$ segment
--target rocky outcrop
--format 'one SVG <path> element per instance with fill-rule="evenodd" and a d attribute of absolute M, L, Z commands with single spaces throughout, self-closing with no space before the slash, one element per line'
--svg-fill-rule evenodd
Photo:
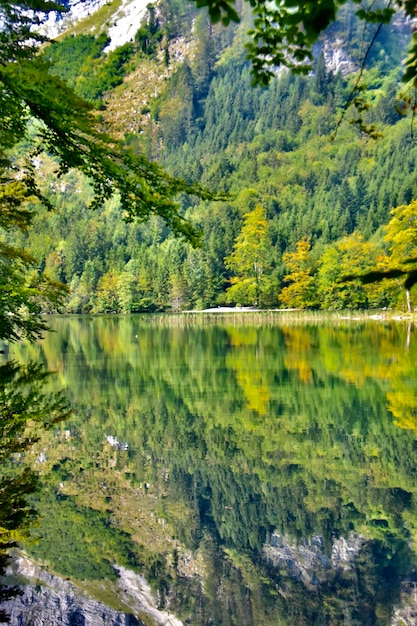
<path fill-rule="evenodd" d="M 340 73 L 343 77 L 359 69 L 347 52 L 345 48 L 344 43 L 341 39 L 326 39 L 322 47 L 326 68 L 326 69 L 334 74 Z"/>
<path fill-rule="evenodd" d="M 61 0 L 59 3 L 67 8 L 68 12 L 59 12 L 53 11 L 49 13 L 47 18 L 42 25 L 41 32 L 51 38 L 55 37 L 73 24 L 91 15 L 108 2 L 108 0 Z"/>
<path fill-rule="evenodd" d="M 140 26 L 148 4 L 158 0 L 121 0 L 111 17 L 111 21 L 106 22 L 101 29 L 106 31 L 111 40 L 105 51 L 112 50 L 132 40 Z M 67 7 L 68 12 L 51 12 L 41 28 L 42 32 L 51 38 L 56 36 L 80 21 L 90 16 L 103 6 L 108 4 L 108 0 L 60 0 L 61 4 Z M 329 72 L 345 76 L 357 71 L 359 67 L 348 53 L 348 45 L 342 34 L 337 36 L 323 36 L 313 49 L 314 54 L 316 58 L 323 52 L 326 68 Z M 411 33 L 411 22 L 399 11 L 393 20 L 392 25 L 400 39 L 404 40 L 405 47 Z"/>
<path fill-rule="evenodd" d="M 113 23 L 107 31 L 111 41 L 105 51 L 110 51 L 130 41 L 133 41 L 135 35 L 139 28 L 147 6 L 156 0 L 122 0 L 121 7 L 113 14 Z"/>
<path fill-rule="evenodd" d="M 317 59 L 321 52 L 323 53 L 326 69 L 336 75 L 339 73 L 344 77 L 359 70 L 361 66 L 349 55 L 349 44 L 343 34 L 336 35 L 332 34 L 328 34 L 321 37 L 318 43 L 313 50 Z M 390 27 L 394 29 L 395 35 L 402 44 L 406 50 L 412 31 L 412 24 L 410 19 L 405 16 L 403 12 L 398 11 L 394 17 Z"/>
<path fill-rule="evenodd" d="M 74 592 L 69 588 L 60 592 L 41 585 L 28 585 L 24 587 L 23 594 L 12 601 L 5 603 L 4 608 L 10 617 L 10 625 L 15 626 L 43 626 L 47 624 L 59 626 L 144 626 L 143 622 L 139 620 L 132 615 L 115 611 L 98 602 Z"/>
<path fill-rule="evenodd" d="M 331 547 L 330 554 L 326 554 L 323 538 L 319 535 L 297 541 L 287 536 L 274 532 L 267 540 L 263 548 L 264 557 L 275 567 L 285 571 L 291 577 L 303 584 L 305 588 L 315 593 L 320 593 L 320 587 L 322 583 L 330 581 L 338 575 L 348 572 L 355 566 L 355 560 L 366 542 L 365 538 L 352 532 L 347 538 L 341 537 L 335 538 Z M 390 626 L 415 626 L 417 622 L 417 581 L 408 579 L 401 582 L 401 592 L 399 600 L 392 608 Z"/>
<path fill-rule="evenodd" d="M 104 25 L 101 30 L 106 31 L 110 38 L 110 42 L 106 49 L 107 51 L 112 50 L 134 39 L 135 34 L 140 27 L 141 21 L 145 13 L 147 5 L 156 0 L 122 0 L 119 7 L 116 8 L 111 18 L 111 23 Z M 103 6 L 108 3 L 108 0 L 64 0 L 61 4 L 66 6 L 68 12 L 51 12 L 41 27 L 41 32 L 50 38 L 54 38 L 78 22 L 92 15 Z"/>
<path fill-rule="evenodd" d="M 394 607 L 393 614 L 391 618 L 391 626 L 415 626 L 417 623 L 417 583 L 413 581 L 404 581 L 401 586 L 401 607 Z"/>

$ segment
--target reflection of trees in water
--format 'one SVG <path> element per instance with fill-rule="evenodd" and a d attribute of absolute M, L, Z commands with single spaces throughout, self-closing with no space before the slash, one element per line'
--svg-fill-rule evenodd
<path fill-rule="evenodd" d="M 38 439 L 42 431 L 68 416 L 69 412 L 62 394 L 58 393 L 49 393 L 45 391 L 45 382 L 48 375 L 42 366 L 30 363 L 26 367 L 10 361 L 0 366 L 0 575 L 4 575 L 11 558 L 9 552 L 28 536 L 36 514 L 29 501 L 29 495 L 36 491 L 38 482 L 36 473 L 24 464 L 23 453 Z M 20 593 L 17 587 L 0 585 L 0 604 Z M 7 621 L 7 616 L 4 610 L 0 610 L 0 621 Z"/>
<path fill-rule="evenodd" d="M 129 450 L 119 456 L 130 476 L 142 481 L 141 454 L 156 478 L 162 466 L 166 477 L 162 490 L 164 515 L 175 517 L 175 503 L 182 502 L 190 515 L 175 519 L 177 540 L 204 556 L 204 578 L 200 588 L 180 573 L 167 575 L 162 564 L 155 568 L 162 596 L 169 587 L 171 607 L 177 603 L 179 613 L 195 598 L 196 605 L 188 608 L 201 625 L 238 623 L 260 626 L 282 624 L 341 624 L 347 614 L 351 624 L 385 624 L 393 606 L 398 604 L 400 582 L 411 569 L 413 537 L 417 537 L 416 512 L 415 436 L 403 423 L 400 429 L 393 420 L 391 391 L 416 384 L 416 348 L 412 341 L 408 352 L 404 350 L 404 330 L 400 327 L 377 328 L 275 327 L 262 329 L 194 328 L 178 329 L 142 327 L 136 319 L 102 318 L 95 320 L 62 319 L 63 332 L 49 336 L 40 348 L 49 368 L 62 357 L 62 376 L 79 407 L 80 418 L 72 420 L 81 440 L 79 453 L 68 459 L 68 449 L 60 451 L 75 494 L 72 504 L 80 515 L 81 492 L 97 495 L 99 487 L 85 481 L 92 475 L 90 450 L 96 450 L 107 432 L 129 442 Z M 326 570 L 318 586 L 309 585 L 282 562 L 278 567 L 265 557 L 264 544 L 267 533 L 275 530 L 299 542 L 320 533 L 323 541 L 323 553 L 329 560 L 335 538 L 348 537 L 352 531 L 365 539 L 349 566 Z M 56 529 L 60 525 L 66 507 L 56 505 Z M 109 523 L 109 536 L 116 533 Z"/>

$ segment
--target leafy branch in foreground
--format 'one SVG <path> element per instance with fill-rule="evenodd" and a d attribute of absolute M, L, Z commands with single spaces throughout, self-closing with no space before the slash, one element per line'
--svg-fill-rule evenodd
<path fill-rule="evenodd" d="M 94 192 L 91 208 L 96 208 L 114 195 L 119 195 L 121 209 L 129 221 L 135 218 L 146 219 L 153 214 L 160 215 L 176 234 L 181 234 L 194 243 L 198 242 L 198 232 L 180 215 L 178 205 L 175 199 L 180 193 L 194 194 L 204 198 L 213 198 L 214 194 L 180 179 L 169 176 L 158 164 L 149 162 L 144 156 L 135 154 L 102 130 L 90 104 L 81 99 L 59 78 L 50 74 L 48 64 L 39 57 L 19 63 L 9 63 L 0 67 L 0 82 L 4 102 L 12 104 L 12 123 L 7 128 L 9 141 L 18 137 L 28 117 L 37 121 L 36 133 L 30 139 L 30 148 L 24 172 L 24 180 L 29 190 L 38 197 L 42 195 L 37 185 L 35 168 L 31 167 L 31 160 L 44 152 L 54 155 L 58 162 L 57 176 L 61 176 L 72 168 L 78 169 L 91 180 Z"/>
<path fill-rule="evenodd" d="M 58 311 L 65 292 L 64 286 L 51 280 L 37 269 L 38 262 L 24 250 L 16 248 L 4 241 L 0 241 L 0 340 L 16 341 L 24 337 L 31 339 L 38 338 L 47 327 L 46 321 L 40 314 L 46 312 L 53 312 Z M 12 180 L 3 178 L 0 182 L 0 227 L 7 238 L 13 241 L 16 231 L 26 231 L 32 220 L 32 213 L 28 207 L 28 201 L 32 199 L 26 185 L 21 181 Z"/>
<path fill-rule="evenodd" d="M 342 277 L 340 281 L 350 281 L 359 279 L 364 284 L 371 284 L 386 279 L 407 278 L 404 282 L 404 287 L 409 289 L 417 283 L 417 269 L 409 269 L 391 268 L 393 269 L 381 270 L 374 270 L 361 275 L 347 275 Z M 405 264 L 417 264 L 417 258 L 413 258 L 411 259 L 406 259 L 402 262 Z"/>
<path fill-rule="evenodd" d="M 48 39 L 38 31 L 44 21 L 47 14 L 53 11 L 65 12 L 69 10 L 62 3 L 45 0 L 19 0 L 12 2 L 5 0 L 0 0 L 0 20 L 2 27 L 0 33 L 0 63 L 12 61 L 20 61 L 24 59 L 30 58 L 37 54 L 40 45 Z"/>
<path fill-rule="evenodd" d="M 50 11 L 66 9 L 53 2 L 38 0 L 21 0 L 11 3 L 0 0 L 0 18 L 3 22 L 0 37 L 0 164 L 3 170 L 11 173 L 24 182 L 29 192 L 51 206 L 43 196 L 37 178 L 33 160 L 45 151 L 56 159 L 58 177 L 75 168 L 90 179 L 94 194 L 91 208 L 96 208 L 111 197 L 119 197 L 121 210 L 127 220 L 148 218 L 154 214 L 160 216 L 173 231 L 196 244 L 199 239 L 199 232 L 182 216 L 177 198 L 183 193 L 206 199 L 213 199 L 215 195 L 199 186 L 169 175 L 163 168 L 130 150 L 120 141 L 105 132 L 92 105 L 76 95 L 73 89 L 50 71 L 50 64 L 38 55 L 39 44 L 48 40 L 36 30 Z M 24 141 L 25 165 L 10 156 L 10 150 Z"/>
<path fill-rule="evenodd" d="M 336 20 L 338 10 L 350 0 L 282 0 L 278 2 L 265 2 L 265 0 L 246 0 L 252 8 L 253 20 L 253 28 L 248 31 L 249 41 L 246 46 L 249 58 L 252 64 L 254 83 L 266 86 L 275 74 L 275 69 L 281 65 L 290 68 L 293 72 L 307 74 L 312 68 L 313 55 L 312 48 L 326 28 Z M 364 0 L 353 0 L 354 4 L 359 5 L 355 15 L 366 23 L 379 25 L 390 23 L 396 15 L 401 14 L 411 19 L 416 17 L 417 9 L 417 0 L 391 0 L 377 3 Z M 239 16 L 236 10 L 235 0 L 194 0 L 198 7 L 207 7 L 212 23 L 222 22 L 225 26 L 231 22 L 239 22 Z M 417 33 L 413 32 L 412 40 L 403 75 L 404 82 L 412 81 L 417 86 Z"/>
<path fill-rule="evenodd" d="M 368 284 L 378 282 L 385 279 L 404 279 L 403 286 L 405 291 L 408 311 L 411 312 L 412 308 L 410 294 L 410 290 L 417 282 L 417 270 L 416 266 L 417 260 L 417 200 L 413 200 L 410 204 L 398 206 L 391 211 L 392 217 L 390 221 L 385 228 L 385 240 L 389 245 L 390 256 L 389 260 L 391 267 L 385 268 L 381 270 L 377 268 L 362 275 L 350 275 L 342 277 L 343 282 L 358 279 L 364 284 Z"/>
<path fill-rule="evenodd" d="M 49 375 L 40 364 L 29 363 L 26 367 L 10 361 L 0 366 L 0 544 L 0 575 L 4 576 L 11 559 L 9 553 L 10 549 L 29 536 L 31 527 L 37 515 L 29 501 L 29 495 L 38 489 L 38 478 L 36 473 L 21 461 L 17 461 L 17 456 L 27 450 L 39 437 L 41 429 L 49 428 L 68 417 L 70 413 L 65 399 L 62 393 L 49 394 L 45 392 L 44 386 Z M 16 586 L 10 586 L 0 582 L 0 604 L 21 593 Z M 9 622 L 7 612 L 0 607 L 0 622 Z"/>
<path fill-rule="evenodd" d="M 412 269 L 402 268 L 393 268 L 385 270 L 373 270 L 361 275 L 348 275 L 341 277 L 340 282 L 348 282 L 358 280 L 365 285 L 373 284 L 382 281 L 382 280 L 403 279 L 402 284 L 406 293 L 408 311 L 411 312 L 412 309 L 410 297 L 410 290 L 417 282 L 417 267 L 410 268 Z M 410 258 L 402 261 L 402 265 L 415 265 L 417 262 L 417 258 Z"/>

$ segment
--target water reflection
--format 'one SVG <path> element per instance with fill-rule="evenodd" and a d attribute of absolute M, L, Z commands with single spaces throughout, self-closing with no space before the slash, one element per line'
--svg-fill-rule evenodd
<path fill-rule="evenodd" d="M 399 325 L 291 326 L 256 326 L 165 324 L 138 317 L 56 319 L 56 333 L 49 335 L 41 345 L 15 349 L 15 356 L 40 359 L 48 368 L 55 369 L 76 412 L 70 423 L 42 438 L 32 451 L 33 459 L 41 459 L 42 490 L 37 505 L 46 518 L 39 531 L 44 539 L 31 549 L 34 556 L 50 562 L 56 571 L 79 580 L 116 579 L 115 563 L 145 574 L 161 604 L 189 623 L 225 625 L 320 624 L 369 624 L 414 623 L 412 597 L 415 564 L 417 471 L 416 466 L 417 341 L 407 340 L 407 327 Z"/>
<path fill-rule="evenodd" d="M 49 428 L 59 421 L 68 417 L 69 411 L 62 395 L 46 393 L 44 386 L 47 375 L 42 366 L 32 363 L 22 366 L 11 360 L 0 366 L 0 576 L 4 575 L 11 560 L 10 551 L 29 536 L 31 527 L 36 517 L 36 512 L 30 502 L 30 497 L 38 488 L 37 473 L 22 462 L 21 455 L 40 438 L 43 429 Z M 0 605 L 19 594 L 19 589 L 14 585 L 0 584 Z M 0 622 L 8 621 L 8 612 L 0 607 Z"/>

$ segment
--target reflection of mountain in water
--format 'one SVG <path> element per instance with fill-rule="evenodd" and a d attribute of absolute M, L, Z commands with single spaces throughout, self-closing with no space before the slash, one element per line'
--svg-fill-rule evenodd
<path fill-rule="evenodd" d="M 42 468 L 43 491 L 37 505 L 44 514 L 41 543 L 29 550 L 64 575 L 95 582 L 114 580 L 113 562 L 146 576 L 160 608 L 200 626 L 229 626 L 323 625 L 382 626 L 408 621 L 414 613 L 413 588 L 417 531 L 417 463 L 413 398 L 417 379 L 417 348 L 412 340 L 407 352 L 401 326 L 346 326 L 338 328 L 322 326 L 229 327 L 225 325 L 170 327 L 135 318 L 61 319 L 56 333 L 43 342 L 40 357 L 58 371 L 76 409 L 68 437 L 57 433 L 43 439 L 34 453 L 34 460 L 44 453 Z M 59 536 L 66 536 L 56 549 Z"/>
<path fill-rule="evenodd" d="M 326 580 L 344 571 L 352 569 L 353 561 L 360 551 L 365 541 L 364 537 L 358 537 L 352 534 L 346 539 L 341 537 L 334 540 L 330 557 L 325 552 L 323 537 L 317 535 L 309 539 L 304 539 L 296 542 L 288 537 L 273 533 L 263 548 L 263 553 L 267 560 L 277 568 L 285 568 L 291 576 L 305 585 L 310 589 L 315 589 Z"/>
<path fill-rule="evenodd" d="M 11 552 L 14 547 L 29 536 L 31 527 L 36 517 L 36 512 L 31 505 L 30 495 L 38 489 L 38 476 L 22 459 L 22 455 L 41 437 L 44 430 L 50 428 L 61 420 L 68 417 L 69 412 L 65 401 L 60 393 L 47 393 L 45 389 L 46 373 L 42 366 L 31 363 L 23 367 L 11 360 L 0 364 L 0 576 L 4 575 L 7 567 L 11 560 Z M 8 613 L 5 603 L 10 606 L 11 598 L 15 599 L 19 592 L 17 588 L 6 580 L 0 579 L 0 622 L 7 621 Z"/>
<path fill-rule="evenodd" d="M 156 626 L 182 626 L 182 622 L 165 612 L 157 609 L 148 585 L 144 579 L 129 571 L 120 568 L 117 585 L 102 588 L 103 602 L 96 601 L 85 592 L 68 580 L 64 580 L 42 568 L 37 566 L 25 557 L 17 557 L 8 573 L 18 580 L 36 581 L 36 584 L 27 584 L 21 587 L 23 594 L 4 604 L 4 609 L 9 613 L 11 626 L 53 624 L 63 626 L 144 626 L 144 622 L 132 615 L 145 615 L 147 620 L 151 617 Z M 111 598 L 117 598 L 117 604 L 126 610 L 116 610 L 105 604 Z"/>
<path fill-rule="evenodd" d="M 263 556 L 269 566 L 269 574 L 276 579 L 278 592 L 292 602 L 299 595 L 294 592 L 294 580 L 304 596 L 304 606 L 308 605 L 306 598 L 310 595 L 310 613 L 301 617 L 299 613 L 295 622 L 308 624 L 314 614 L 311 610 L 312 606 L 326 605 L 327 618 L 317 623 L 348 624 L 387 624 L 399 626 L 414 626 L 417 615 L 417 579 L 414 571 L 410 571 L 410 563 L 404 562 L 404 553 L 394 555 L 386 553 L 379 542 L 368 540 L 351 532 L 348 538 L 339 537 L 334 539 L 330 554 L 326 553 L 323 537 L 315 535 L 310 539 L 295 540 L 274 532 L 263 547 Z"/>
<path fill-rule="evenodd" d="M 414 581 L 406 581 L 408 580 L 402 582 L 401 587 L 401 603 L 399 607 L 394 607 L 391 622 L 392 626 L 415 626 L 417 623 L 417 583 Z"/>

